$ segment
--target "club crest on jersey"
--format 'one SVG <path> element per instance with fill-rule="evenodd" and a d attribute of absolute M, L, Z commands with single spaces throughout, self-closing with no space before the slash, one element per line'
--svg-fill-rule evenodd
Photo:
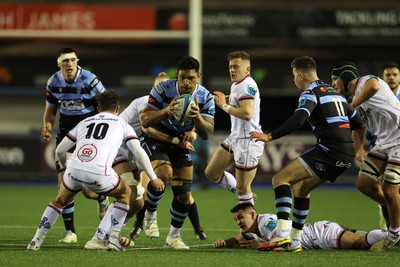
<path fill-rule="evenodd" d="M 247 85 L 247 90 L 249 95 L 255 96 L 256 93 L 256 89 L 252 86 L 251 85 Z"/>
<path fill-rule="evenodd" d="M 77 94 L 81 94 L 81 88 L 77 88 Z"/>
<path fill-rule="evenodd" d="M 325 166 L 321 163 L 318 162 L 316 163 L 315 164 L 316 169 L 322 172 L 325 172 L 326 170 Z"/>

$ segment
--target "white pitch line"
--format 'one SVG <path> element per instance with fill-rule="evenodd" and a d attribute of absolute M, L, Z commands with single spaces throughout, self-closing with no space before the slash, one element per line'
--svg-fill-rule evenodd
<path fill-rule="evenodd" d="M 16 225 L 3 225 L 0 227 L 8 229 L 36 229 L 37 225 L 30 226 Z M 206 232 L 229 232 L 236 231 L 239 229 L 225 229 L 227 228 L 222 229 L 218 229 L 212 228 L 214 229 L 209 228 L 211 229 L 206 229 Z M 83 229 L 95 229 L 93 228 L 97 226 L 79 226 L 76 228 Z M 64 226 L 54 226 L 50 229 L 64 229 Z M 191 228 L 182 228 L 182 231 L 193 231 L 193 229 Z M 164 231 L 168 231 L 170 229 L 168 228 L 159 227 L 160 230 Z M 129 227 L 129 226 L 125 226 L 124 229 L 130 228 Z"/>
<path fill-rule="evenodd" d="M 138 247 L 124 248 L 128 251 L 133 250 L 147 250 L 164 249 L 172 249 L 172 248 L 166 245 L 165 246 L 151 247 Z M 198 245 L 189 245 L 190 248 L 210 247 L 213 247 L 213 244 L 202 244 Z"/>

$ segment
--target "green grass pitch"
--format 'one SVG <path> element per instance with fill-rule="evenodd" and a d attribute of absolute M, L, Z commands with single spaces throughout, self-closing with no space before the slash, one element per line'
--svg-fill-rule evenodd
<path fill-rule="evenodd" d="M 236 233 L 238 229 L 229 210 L 236 204 L 236 198 L 228 191 L 217 189 L 202 190 L 193 192 L 199 209 L 201 223 L 209 239 L 199 242 L 195 236 L 188 218 L 182 230 L 182 235 L 184 242 L 192 248 L 187 251 L 178 251 L 165 247 L 165 238 L 168 231 L 170 222 L 169 207 L 172 196 L 169 188 L 160 203 L 158 214 L 158 224 L 160 228 L 160 238 L 151 240 L 143 233 L 135 243 L 135 247 L 121 253 L 101 251 L 88 251 L 83 249 L 84 245 L 93 235 L 99 222 L 96 212 L 96 201 L 85 199 L 80 193 L 75 200 L 75 223 L 79 243 L 68 245 L 58 244 L 58 240 L 64 235 L 64 229 L 61 216 L 54 227 L 50 230 L 40 251 L 35 252 L 26 250 L 27 245 L 33 236 L 45 207 L 54 197 L 57 190 L 55 186 L 13 185 L 1 184 L 0 189 L 0 266 L 66 266 L 70 267 L 85 266 L 150 266 L 154 267 L 163 266 L 239 266 L 243 267 L 266 266 L 400 266 L 400 247 L 388 252 L 356 251 L 339 251 L 307 250 L 299 254 L 281 253 L 264 253 L 253 250 L 229 249 L 216 249 L 212 247 L 213 240 L 230 237 Z M 368 231 L 378 227 L 377 205 L 355 189 L 325 187 L 312 192 L 310 213 L 307 222 L 326 219 L 354 228 Z M 256 207 L 259 213 L 269 212 L 274 213 L 274 196 L 272 188 L 257 188 L 253 191 L 258 195 Z M 122 234 L 127 235 L 131 229 L 133 220 L 123 230 Z"/>

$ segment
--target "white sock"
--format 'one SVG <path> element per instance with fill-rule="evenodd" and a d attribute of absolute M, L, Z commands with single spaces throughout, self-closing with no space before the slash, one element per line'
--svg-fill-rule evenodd
<path fill-rule="evenodd" d="M 379 230 L 375 230 L 369 231 L 366 235 L 366 239 L 367 243 L 371 246 L 375 244 L 377 242 L 383 239 L 385 239 L 388 233 L 389 232 L 385 231 L 378 229 Z"/>
<path fill-rule="evenodd" d="M 145 213 L 145 218 L 148 217 L 152 218 L 156 218 L 157 216 L 157 210 L 153 212 L 152 212 L 148 210 L 146 210 Z"/>
<path fill-rule="evenodd" d="M 49 204 L 47 208 L 45 210 L 43 214 L 39 225 L 36 234 L 42 235 L 42 236 L 46 235 L 48 231 L 56 222 L 58 218 L 62 211 L 62 209 L 60 209 L 51 204 Z"/>
<path fill-rule="evenodd" d="M 237 183 L 235 177 L 230 173 L 226 171 L 225 170 L 223 174 L 221 177 L 216 183 L 223 188 L 230 190 L 232 192 L 236 192 L 236 185 Z"/>
<path fill-rule="evenodd" d="M 389 230 L 389 235 L 393 237 L 395 237 L 399 235 L 400 231 L 400 227 L 396 228 L 392 228 L 390 225 Z"/>
<path fill-rule="evenodd" d="M 127 213 L 129 209 L 129 205 L 117 202 L 116 203 L 115 201 L 114 206 L 111 216 L 111 231 L 120 232 L 123 226 L 123 223 L 126 217 Z"/>
<path fill-rule="evenodd" d="M 101 221 L 98 227 L 96 232 L 92 238 L 93 240 L 96 239 L 104 240 L 106 236 L 107 232 L 108 234 L 111 228 L 111 219 L 112 211 L 114 208 L 114 203 L 111 203 L 108 208 L 105 215 Z"/>
<path fill-rule="evenodd" d="M 251 193 L 247 195 L 238 195 L 239 204 L 240 203 L 251 203 L 254 207 L 254 201 L 253 194 Z"/>
<path fill-rule="evenodd" d="M 177 228 L 171 225 L 170 228 L 168 235 L 168 236 L 173 237 L 181 236 L 180 235 L 181 228 Z"/>

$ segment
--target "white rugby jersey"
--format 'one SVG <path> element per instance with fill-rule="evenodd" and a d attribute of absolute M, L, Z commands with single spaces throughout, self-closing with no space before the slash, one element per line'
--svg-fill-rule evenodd
<path fill-rule="evenodd" d="M 360 93 L 362 88 L 369 79 L 373 78 L 378 79 L 380 88 L 376 94 L 356 108 L 368 129 L 374 136 L 377 136 L 376 144 L 384 145 L 392 142 L 400 138 L 400 103 L 387 84 L 381 79 L 371 75 L 360 77 L 354 93 L 354 98 Z"/>
<path fill-rule="evenodd" d="M 340 234 L 347 229 L 334 222 L 324 221 L 319 221 L 312 224 L 306 223 L 303 227 L 303 231 L 300 242 L 304 249 L 333 249 L 338 248 L 338 245 Z M 257 218 L 258 228 L 259 232 L 261 236 L 251 232 L 246 233 L 241 231 L 242 236 L 249 240 L 255 239 L 257 241 L 262 243 L 266 243 L 270 241 L 274 236 L 276 231 L 277 223 L 277 216 L 274 214 L 258 214 Z M 290 223 L 293 222 L 289 219 Z"/>
<path fill-rule="evenodd" d="M 135 99 L 131 103 L 119 116 L 120 117 L 126 121 L 130 126 L 132 126 L 138 136 L 141 134 L 141 126 L 139 116 L 140 118 L 140 114 L 147 104 L 149 95 L 146 95 Z"/>
<path fill-rule="evenodd" d="M 264 243 L 269 242 L 273 237 L 276 231 L 277 223 L 277 216 L 274 214 L 258 214 L 257 219 L 258 227 L 259 233 L 260 231 L 261 237 L 256 234 L 251 232 L 247 232 L 247 233 L 241 231 L 242 235 L 247 239 L 251 240 L 254 239 L 259 242 Z"/>
<path fill-rule="evenodd" d="M 234 116 L 230 115 L 231 121 L 231 136 L 238 138 L 249 138 L 251 130 L 252 131 L 262 132 L 260 121 L 260 95 L 258 87 L 256 83 L 253 78 L 248 75 L 239 83 L 232 83 L 229 99 L 229 104 L 235 108 L 239 107 L 239 100 L 254 99 L 254 112 L 252 117 L 250 121 L 240 119 Z"/>
<path fill-rule="evenodd" d="M 69 132 L 67 136 L 71 141 L 76 142 L 76 148 L 73 153 L 69 162 L 68 167 L 84 170 L 94 173 L 100 173 L 104 175 L 111 174 L 113 161 L 121 144 L 131 139 L 138 138 L 132 127 L 126 123 L 123 119 L 113 114 L 107 112 L 103 112 L 83 120 L 73 129 Z"/>

